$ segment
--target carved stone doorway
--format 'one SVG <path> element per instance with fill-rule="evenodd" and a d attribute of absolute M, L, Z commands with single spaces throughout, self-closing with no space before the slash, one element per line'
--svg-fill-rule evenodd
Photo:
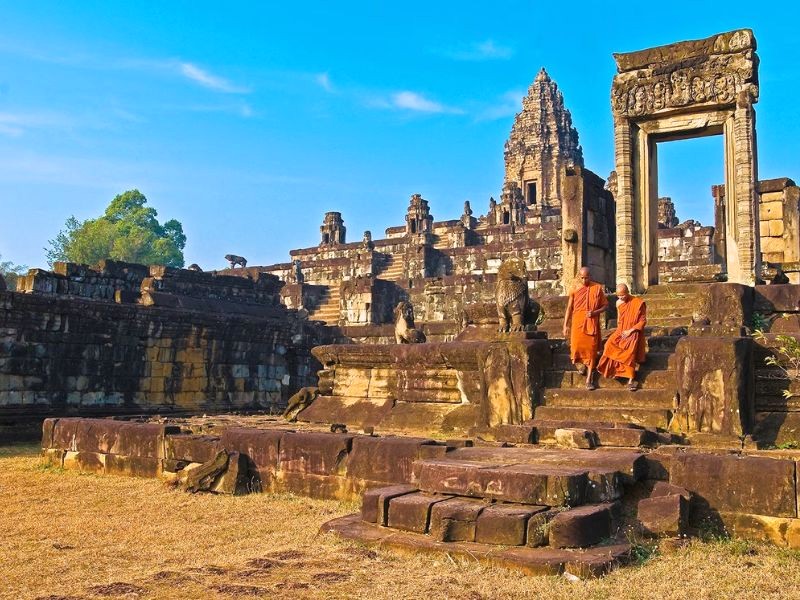
<path fill-rule="evenodd" d="M 725 183 L 730 206 L 725 210 L 725 248 L 728 281 L 754 285 L 760 266 L 756 185 L 757 178 L 754 104 L 758 96 L 756 43 L 751 30 L 738 30 L 702 40 L 683 42 L 637 52 L 614 55 L 618 69 L 611 89 L 615 131 L 617 249 L 616 262 L 617 278 L 639 293 L 658 282 L 657 227 L 657 143 L 710 135 L 724 135 Z"/>

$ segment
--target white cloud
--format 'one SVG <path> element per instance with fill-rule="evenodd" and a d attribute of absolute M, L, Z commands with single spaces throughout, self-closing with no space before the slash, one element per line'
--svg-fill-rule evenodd
<path fill-rule="evenodd" d="M 316 75 L 315 80 L 318 85 L 328 92 L 333 92 L 334 90 L 333 85 L 328 72 L 324 72 Z"/>
<path fill-rule="evenodd" d="M 494 104 L 487 107 L 478 113 L 478 120 L 494 120 L 513 116 L 522 109 L 522 100 L 525 96 L 527 92 L 523 89 L 511 90 L 504 93 Z"/>
<path fill-rule="evenodd" d="M 193 63 L 185 62 L 179 62 L 177 65 L 180 74 L 204 87 L 220 92 L 238 94 L 245 94 L 250 92 L 249 89 L 235 85 L 226 79 L 208 72 Z"/>
<path fill-rule="evenodd" d="M 65 115 L 51 112 L 24 112 L 18 113 L 4 112 L 0 112 L 0 134 L 12 137 L 19 137 L 29 130 L 38 128 L 59 129 L 69 129 L 75 125 L 74 119 Z"/>
<path fill-rule="evenodd" d="M 514 54 L 514 49 L 508 46 L 497 45 L 491 38 L 484 41 L 473 43 L 467 47 L 445 51 L 445 55 L 455 60 L 470 61 L 503 60 L 511 58 Z"/>
<path fill-rule="evenodd" d="M 454 107 L 450 107 L 430 99 L 419 93 L 407 90 L 394 93 L 390 97 L 389 101 L 383 100 L 379 100 L 373 104 L 382 108 L 390 108 L 427 113 L 440 113 L 463 114 L 463 110 Z"/>

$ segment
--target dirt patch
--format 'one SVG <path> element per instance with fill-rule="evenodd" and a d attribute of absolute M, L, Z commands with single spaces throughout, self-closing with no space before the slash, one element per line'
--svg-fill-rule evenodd
<path fill-rule="evenodd" d="M 285 550 L 283 551 L 273 552 L 268 554 L 268 556 L 277 560 L 286 561 L 292 560 L 296 560 L 300 559 L 305 558 L 306 554 L 303 552 L 292 550 Z"/>
<path fill-rule="evenodd" d="M 355 558 L 371 560 L 374 560 L 378 558 L 378 553 L 374 550 L 368 548 L 356 546 L 351 546 L 353 547 L 348 547 L 343 550 L 344 553 Z"/>
<path fill-rule="evenodd" d="M 271 591 L 266 588 L 255 586 L 228 584 L 217 584 L 217 585 L 208 586 L 217 592 L 230 595 L 234 597 L 255 596 L 267 595 Z"/>
<path fill-rule="evenodd" d="M 260 570 L 268 570 L 280 565 L 281 564 L 278 560 L 274 560 L 269 558 L 255 558 L 247 561 L 247 566 L 253 569 Z"/>
<path fill-rule="evenodd" d="M 112 597 L 115 596 L 121 596 L 132 595 L 139 596 L 147 591 L 143 588 L 133 584 L 122 582 L 117 582 L 109 584 L 93 586 L 89 588 L 90 592 L 96 595 Z"/>
<path fill-rule="evenodd" d="M 351 577 L 348 573 L 340 572 L 320 572 L 322 573 L 317 573 L 311 576 L 312 580 L 319 582 L 326 583 L 337 583 L 342 582 L 347 580 Z"/>
<path fill-rule="evenodd" d="M 207 566 L 195 567 L 188 569 L 189 572 L 197 574 L 214 575 L 223 575 L 229 572 L 231 570 L 226 568 L 212 565 Z"/>

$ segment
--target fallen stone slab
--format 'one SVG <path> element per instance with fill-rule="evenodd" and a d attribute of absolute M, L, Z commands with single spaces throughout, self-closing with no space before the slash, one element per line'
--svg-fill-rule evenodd
<path fill-rule="evenodd" d="M 321 531 L 334 533 L 344 538 L 412 554 L 447 555 L 472 560 L 477 560 L 487 565 L 513 569 L 530 576 L 557 575 L 568 572 L 579 577 L 599 577 L 628 562 L 630 554 L 630 545 L 624 543 L 579 550 L 567 549 L 515 547 L 505 549 L 495 545 L 465 542 L 442 542 L 434 540 L 431 536 L 408 532 L 393 531 L 361 520 L 359 514 L 337 518 L 322 525 Z"/>

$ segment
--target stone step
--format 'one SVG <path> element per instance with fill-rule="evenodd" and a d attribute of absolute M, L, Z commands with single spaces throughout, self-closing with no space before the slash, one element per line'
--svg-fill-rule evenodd
<path fill-rule="evenodd" d="M 595 408 L 562 406 L 540 406 L 535 409 L 534 418 L 552 421 L 598 421 L 625 422 L 651 428 L 667 429 L 672 415 L 672 410 L 649 408 L 609 407 L 599 407 Z"/>
<path fill-rule="evenodd" d="M 676 372 L 672 370 L 658 370 L 642 367 L 637 374 L 637 380 L 640 384 L 641 390 L 662 389 L 674 388 L 676 381 Z M 545 371 L 545 387 L 549 388 L 576 389 L 585 389 L 585 376 L 580 375 L 576 370 Z M 599 388 L 626 390 L 628 384 L 626 379 L 612 379 L 601 377 L 597 381 Z"/>
<path fill-rule="evenodd" d="M 641 367 L 650 371 L 673 369 L 675 361 L 673 352 L 651 352 L 647 354 L 645 363 Z M 558 371 L 576 371 L 575 367 L 571 361 L 567 349 L 561 349 L 553 354 L 553 365 L 551 370 Z"/>
<path fill-rule="evenodd" d="M 617 471 L 628 484 L 637 481 L 644 475 L 646 465 L 644 453 L 634 450 L 594 450 L 540 448 L 535 446 L 515 447 L 474 446 L 454 449 L 446 453 L 447 460 L 480 463 L 514 465 L 523 464 L 573 468 L 596 472 Z"/>
<path fill-rule="evenodd" d="M 646 301 L 649 297 L 656 296 L 668 296 L 672 297 L 679 296 L 695 296 L 703 291 L 708 284 L 704 283 L 675 283 L 671 284 L 661 284 L 650 286 L 642 296 Z"/>
<path fill-rule="evenodd" d="M 640 297 L 647 303 L 647 312 L 648 318 L 653 311 L 658 311 L 690 309 L 697 308 L 698 302 L 696 295 L 673 295 L 657 294 L 655 295 L 646 294 Z"/>
<path fill-rule="evenodd" d="M 414 463 L 415 485 L 425 492 L 433 494 L 445 494 L 537 506 L 575 506 L 583 504 L 593 495 L 590 486 L 590 475 L 586 468 L 574 468 L 567 465 L 537 464 L 508 464 L 503 462 L 489 463 L 444 458 L 436 460 L 421 460 Z M 592 474 L 594 480 L 602 482 L 600 486 L 609 495 L 608 499 L 615 499 L 622 496 L 621 484 L 613 469 L 600 469 Z"/>
<path fill-rule="evenodd" d="M 574 428 L 590 430 L 594 433 L 595 441 L 598 446 L 623 447 L 635 448 L 640 447 L 653 447 L 661 443 L 668 443 L 672 440 L 669 435 L 660 434 L 654 429 L 649 429 L 632 425 L 627 423 L 612 423 L 577 421 L 551 421 L 534 419 L 526 422 L 526 424 L 535 428 L 538 443 L 551 444 L 557 443 L 556 430 L 566 428 Z"/>
<path fill-rule="evenodd" d="M 589 408 L 604 408 L 623 407 L 672 410 L 674 406 L 675 390 L 657 389 L 642 389 L 632 392 L 625 389 L 605 389 L 601 387 L 592 391 L 574 388 L 549 388 L 545 390 L 543 401 L 544 406 L 558 407 Z"/>
<path fill-rule="evenodd" d="M 408 532 L 400 532 L 364 521 L 357 514 L 333 519 L 322 526 L 322 532 L 332 532 L 344 538 L 375 546 L 393 548 L 399 551 L 457 557 L 495 567 L 514 569 L 528 575 L 559 575 L 565 573 L 581 578 L 596 577 L 606 574 L 629 560 L 631 547 L 628 543 L 614 543 L 586 549 L 560 549 L 548 547 L 515 546 L 503 549 L 496 545 L 471 542 L 449 542 L 437 541 L 430 535 Z"/>

